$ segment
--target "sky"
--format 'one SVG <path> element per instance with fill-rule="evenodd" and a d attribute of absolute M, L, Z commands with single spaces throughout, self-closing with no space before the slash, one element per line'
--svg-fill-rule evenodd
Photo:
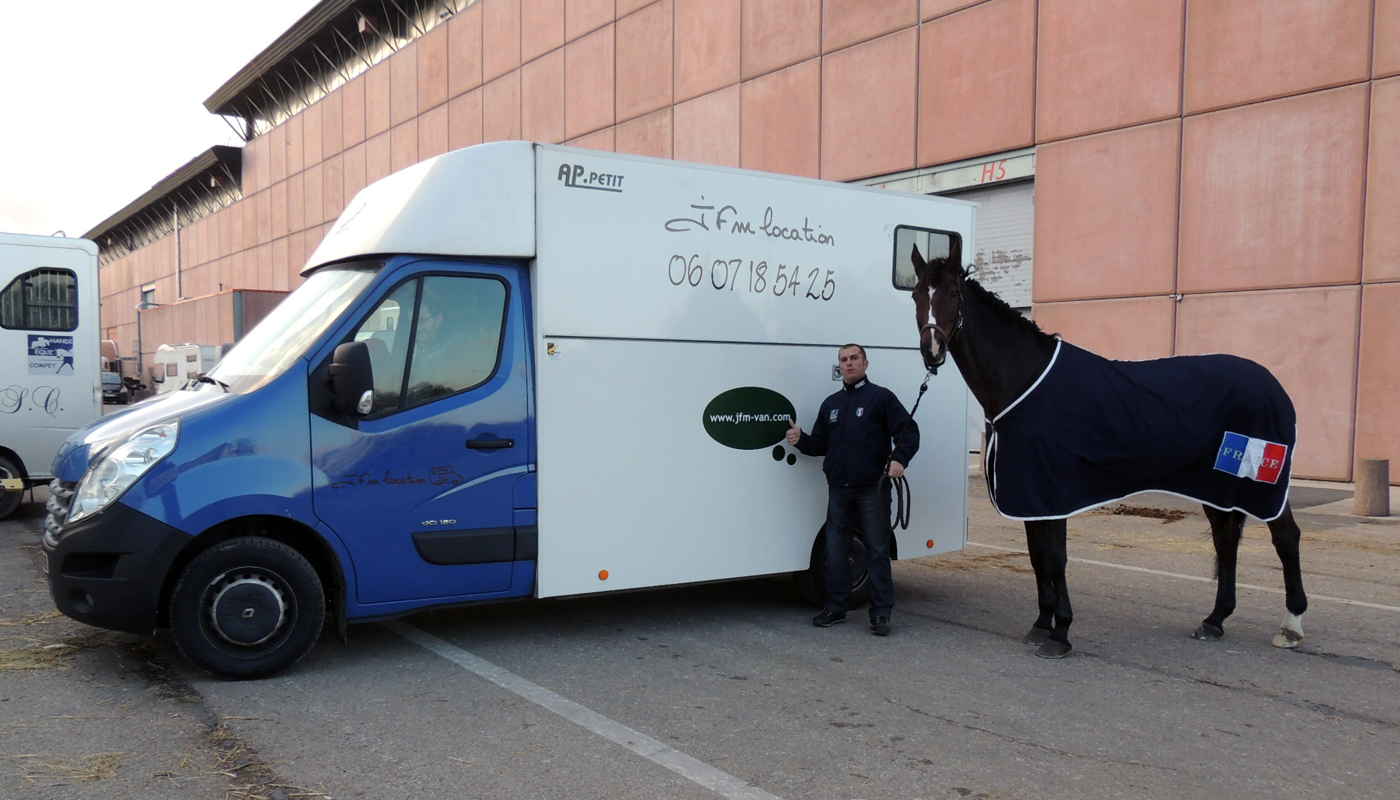
<path fill-rule="evenodd" d="M 205 100 L 316 4 L 315 0 L 122 0 L 71 0 L 60 4 L 20 2 L 5 5 L 5 43 L 0 49 L 0 232 L 80 236 L 128 204 L 176 169 L 214 145 L 242 145 L 242 141 L 225 122 L 202 107 Z"/>

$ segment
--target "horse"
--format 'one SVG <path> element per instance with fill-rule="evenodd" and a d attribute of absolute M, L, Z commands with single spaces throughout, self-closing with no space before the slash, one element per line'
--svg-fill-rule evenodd
<path fill-rule="evenodd" d="M 1273 645 L 1294 649 L 1304 640 L 1301 618 L 1307 609 L 1299 553 L 1301 534 L 1286 496 L 1297 424 L 1292 404 L 1279 382 L 1263 366 L 1236 356 L 1178 356 L 1148 361 L 1109 361 L 1044 332 L 980 284 L 961 265 L 961 244 L 955 237 L 946 256 L 925 261 L 915 247 L 911 259 L 918 279 L 913 292 L 923 360 L 933 373 L 950 354 L 989 422 L 984 468 L 992 502 L 1001 515 L 1023 521 L 1036 582 L 1039 614 L 1023 640 L 1042 658 L 1063 658 L 1073 649 L 1067 634 L 1074 618 L 1066 582 L 1067 517 L 1142 491 L 1167 491 L 1201 502 L 1210 524 L 1216 558 L 1217 589 L 1214 608 L 1192 635 L 1200 641 L 1218 641 L 1236 605 L 1236 563 L 1246 512 L 1266 521 L 1283 569 L 1287 614 Z M 1176 420 L 1176 427 L 1154 441 L 1148 429 L 1162 420 Z M 1106 419 L 1122 418 L 1117 429 Z"/>

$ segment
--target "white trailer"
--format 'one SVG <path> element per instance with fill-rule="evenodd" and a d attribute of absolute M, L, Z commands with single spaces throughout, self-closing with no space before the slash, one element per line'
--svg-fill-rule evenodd
<path fill-rule="evenodd" d="M 189 382 L 208 372 L 218 362 L 220 348 L 212 345 L 203 345 L 195 343 L 184 343 L 180 344 L 160 344 L 153 357 L 155 367 L 153 375 L 157 393 L 162 394 L 180 389 Z"/>
<path fill-rule="evenodd" d="M 0 483 L 0 519 L 11 514 L 20 503 L 25 488 L 50 481 L 53 458 L 66 437 L 100 416 L 102 399 L 99 339 L 98 248 L 93 242 L 81 239 L 0 233 Z"/>

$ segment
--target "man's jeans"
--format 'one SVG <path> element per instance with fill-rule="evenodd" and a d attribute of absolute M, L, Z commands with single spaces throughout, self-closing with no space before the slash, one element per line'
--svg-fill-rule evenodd
<path fill-rule="evenodd" d="M 870 617 L 891 617 L 894 595 L 890 559 L 890 491 L 888 481 L 877 485 L 850 487 L 829 486 L 829 501 L 826 531 L 826 610 L 839 615 L 849 610 L 852 581 L 848 561 L 851 538 L 859 532 L 865 544 L 867 568 L 871 586 Z"/>

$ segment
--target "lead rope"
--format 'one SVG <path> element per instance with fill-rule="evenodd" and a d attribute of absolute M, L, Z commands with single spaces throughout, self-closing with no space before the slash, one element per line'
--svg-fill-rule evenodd
<path fill-rule="evenodd" d="M 912 492 L 905 477 L 893 478 L 889 477 L 889 467 L 893 459 L 893 455 L 904 439 L 931 380 L 936 371 L 930 369 L 926 375 L 909 416 L 909 420 L 904 425 L 887 462 L 880 482 L 890 481 L 895 500 L 895 515 L 891 529 L 907 529 L 911 520 L 912 502 Z"/>

